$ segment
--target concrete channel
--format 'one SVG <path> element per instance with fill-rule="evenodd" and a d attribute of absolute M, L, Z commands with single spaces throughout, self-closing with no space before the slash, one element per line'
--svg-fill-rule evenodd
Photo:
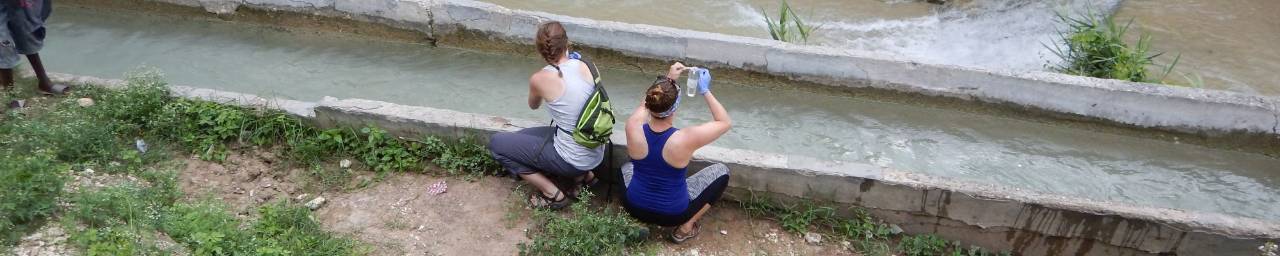
<path fill-rule="evenodd" d="M 694 60 L 749 71 L 773 74 L 835 86 L 873 87 L 905 92 L 1007 104 L 1142 127 L 1200 134 L 1258 134 L 1275 137 L 1280 119 L 1280 106 L 1275 98 L 1041 73 L 1012 74 L 957 67 L 918 64 L 885 56 L 864 56 L 829 48 L 789 45 L 766 40 L 650 26 L 618 23 L 515 10 L 473 1 L 383 0 L 155 0 L 161 2 L 203 8 L 212 13 L 229 14 L 240 8 L 286 11 L 351 19 L 418 31 L 435 39 L 473 32 L 508 43 L 528 43 L 537 23 L 550 19 L 564 22 L 579 43 L 646 58 Z M 1262 242 L 1280 239 L 1280 223 L 1216 214 L 1123 205 L 1019 190 L 993 185 L 973 184 L 865 164 L 831 162 L 811 158 L 709 146 L 694 156 L 701 162 L 722 162 L 732 166 L 732 197 L 741 199 L 749 193 L 785 199 L 807 199 L 866 208 L 874 215 L 901 226 L 907 233 L 930 233 L 995 250 L 1008 250 L 1023 255 L 1242 255 L 1253 254 Z M 534 121 L 367 100 L 326 98 L 317 102 L 287 100 L 184 86 L 173 86 L 176 95 L 233 104 L 272 107 L 311 119 L 323 126 L 357 126 L 373 123 L 401 136 L 487 134 L 539 125 Z M 120 85 L 123 81 L 59 74 L 55 80 L 77 84 Z M 69 1 L 84 4 L 94 1 Z"/>

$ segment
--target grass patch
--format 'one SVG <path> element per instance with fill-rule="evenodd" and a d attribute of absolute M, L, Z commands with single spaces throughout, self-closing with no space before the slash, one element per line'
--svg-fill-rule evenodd
<path fill-rule="evenodd" d="M 970 256 L 1008 255 L 1008 253 L 991 253 L 976 247 L 965 248 L 959 242 L 951 242 L 931 234 L 919 235 L 910 235 L 894 234 L 889 225 L 875 219 L 862 209 L 853 208 L 849 209 L 849 217 L 838 217 L 836 208 L 816 204 L 810 201 L 804 201 L 794 204 L 783 204 L 767 198 L 752 195 L 739 203 L 749 216 L 769 218 L 777 221 L 785 230 L 794 234 L 803 234 L 807 232 L 817 232 L 848 240 L 862 255 L 947 255 Z M 895 239 L 898 239 L 897 246 L 893 245 Z"/>
<path fill-rule="evenodd" d="M 591 193 L 585 190 L 570 208 L 570 212 L 568 216 L 546 210 L 538 210 L 535 214 L 535 219 L 539 222 L 536 230 L 532 230 L 533 242 L 519 244 L 520 255 L 621 255 L 627 252 L 628 248 L 643 242 L 648 230 L 623 213 L 616 211 L 611 208 L 597 209 L 589 205 Z"/>
<path fill-rule="evenodd" d="M 353 175 L 350 169 L 335 171 L 324 168 L 322 161 L 340 157 L 351 157 L 378 174 L 396 171 L 423 171 L 431 163 L 451 173 L 474 178 L 500 170 L 485 148 L 473 138 L 447 139 L 429 137 L 419 142 L 396 137 L 374 127 L 321 130 L 283 112 L 174 98 L 158 71 L 132 72 L 124 88 L 110 90 L 91 86 L 81 87 L 66 97 L 41 100 L 41 104 L 18 111 L 5 111 L 0 127 L 0 250 L 5 250 L 57 212 L 59 197 L 71 203 L 61 219 L 74 245 L 90 255 L 161 255 L 169 253 L 155 244 L 156 236 L 166 234 L 198 255 L 349 255 L 365 253 L 354 240 L 322 231 L 306 208 L 284 202 L 259 208 L 260 219 L 248 224 L 240 221 L 215 202 L 176 203 L 181 196 L 174 171 L 159 171 L 158 164 L 174 158 L 170 151 L 186 152 L 206 160 L 224 161 L 229 151 L 244 146 L 270 147 L 285 153 L 289 160 L 310 165 L 324 188 L 346 186 Z M 94 169 L 106 174 L 126 174 L 142 181 L 66 195 L 62 190 L 72 171 Z M 96 105 L 81 108 L 75 100 L 84 97 L 95 99 Z M 149 144 L 144 151 L 134 144 L 139 138 Z M 2 99 L 27 97 L 9 92 Z"/>
<path fill-rule="evenodd" d="M 803 42 L 807 43 L 810 37 L 819 27 L 815 27 L 804 22 L 802 18 L 796 13 L 787 0 L 782 0 L 780 3 L 778 18 L 776 20 L 772 19 L 766 10 L 761 9 L 762 16 L 772 39 L 779 41 L 790 42 Z"/>
<path fill-rule="evenodd" d="M 1164 53 L 1150 53 L 1152 40 L 1149 34 L 1141 34 L 1136 44 L 1129 44 L 1125 39 L 1133 20 L 1121 25 L 1111 17 L 1103 17 L 1091 11 L 1085 14 L 1074 17 L 1064 13 L 1058 13 L 1060 21 L 1067 26 L 1067 30 L 1059 33 L 1059 43 L 1048 47 L 1053 53 L 1063 59 L 1064 63 L 1051 65 L 1050 69 L 1067 74 L 1130 81 L 1134 82 L 1167 83 L 1166 79 L 1178 62 L 1181 56 L 1176 57 L 1168 66 L 1158 67 L 1153 60 Z M 1198 77 L 1194 80 L 1190 77 L 1184 75 L 1193 86 L 1202 86 L 1202 82 L 1198 82 Z M 1149 71 L 1153 67 L 1164 71 L 1158 74 Z M 1065 49 L 1057 45 L 1065 45 Z"/>

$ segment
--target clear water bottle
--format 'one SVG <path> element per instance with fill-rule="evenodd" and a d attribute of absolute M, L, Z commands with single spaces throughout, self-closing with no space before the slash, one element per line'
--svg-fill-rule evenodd
<path fill-rule="evenodd" d="M 687 79 L 685 84 L 686 86 L 687 96 L 692 97 L 696 95 L 697 91 L 697 87 L 700 80 L 701 79 L 699 70 L 701 69 L 697 67 L 687 67 L 688 73 Z"/>

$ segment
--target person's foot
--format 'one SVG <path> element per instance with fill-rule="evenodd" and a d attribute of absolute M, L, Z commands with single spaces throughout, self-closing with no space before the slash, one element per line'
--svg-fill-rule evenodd
<path fill-rule="evenodd" d="M 677 244 L 679 244 L 694 238 L 699 234 L 700 230 L 700 223 L 695 222 L 692 227 L 686 230 L 685 226 L 682 225 L 672 230 L 670 237 L 671 241 Z"/>
<path fill-rule="evenodd" d="M 48 96 L 60 95 L 64 95 L 70 91 L 72 87 L 65 85 L 58 84 L 54 84 L 47 87 L 41 86 L 37 88 L 40 94 Z"/>
<path fill-rule="evenodd" d="M 536 208 L 545 208 L 553 210 L 558 210 L 563 208 L 569 204 L 568 197 L 560 191 L 556 191 L 553 195 L 547 195 L 544 193 L 539 191 L 530 197 L 530 205 Z"/>

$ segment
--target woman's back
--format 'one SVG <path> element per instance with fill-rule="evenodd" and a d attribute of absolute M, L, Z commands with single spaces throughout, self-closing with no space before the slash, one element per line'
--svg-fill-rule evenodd
<path fill-rule="evenodd" d="M 582 170 L 594 168 L 603 160 L 603 147 L 593 149 L 584 147 L 576 143 L 572 138 L 571 133 L 577 123 L 582 110 L 595 87 L 589 81 L 593 80 L 586 77 L 579 71 L 583 62 L 576 60 L 569 60 L 559 64 L 559 69 L 567 71 L 560 73 L 563 86 L 562 94 L 554 100 L 547 100 L 548 112 L 558 130 L 553 140 L 555 149 L 565 161 Z M 551 65 L 544 70 L 557 71 Z"/>
<path fill-rule="evenodd" d="M 649 145 L 647 155 L 641 159 L 632 159 L 635 173 L 627 188 L 628 203 L 640 208 L 664 214 L 676 214 L 685 210 L 690 199 L 685 189 L 687 186 L 685 178 L 687 173 L 687 168 L 674 168 L 664 157 L 663 151 L 667 142 L 678 129 L 673 127 L 660 132 L 654 130 L 646 123 L 644 127 L 646 144 Z"/>

